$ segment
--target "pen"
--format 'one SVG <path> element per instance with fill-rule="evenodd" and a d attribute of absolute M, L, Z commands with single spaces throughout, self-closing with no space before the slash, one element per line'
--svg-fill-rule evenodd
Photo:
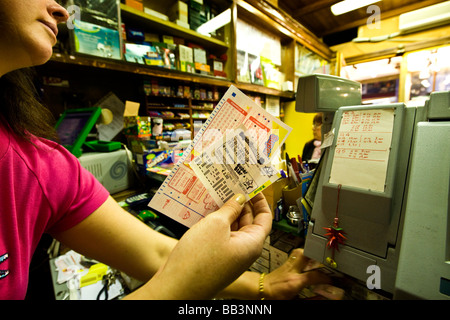
<path fill-rule="evenodd" d="M 289 180 L 293 182 L 294 182 L 295 186 L 299 184 L 299 182 L 296 175 L 295 174 L 293 167 L 288 154 L 286 152 L 285 156 L 286 160 L 286 164 L 288 173 Z"/>
<path fill-rule="evenodd" d="M 299 181 L 296 174 L 295 174 L 294 170 L 291 163 L 290 165 L 289 163 L 289 167 L 290 175 L 292 178 L 292 179 L 296 186 L 297 185 L 299 184 Z"/>
<path fill-rule="evenodd" d="M 289 161 L 289 157 L 287 153 L 285 153 L 285 155 L 286 169 L 288 176 L 289 180 L 290 178 L 290 172 L 289 167 L 290 163 Z"/>
<path fill-rule="evenodd" d="M 303 167 L 302 157 L 299 155 L 297 155 L 298 162 L 300 166 L 300 168 L 302 171 L 302 173 L 305 173 L 306 172 L 304 166 Z"/>
<path fill-rule="evenodd" d="M 291 164 L 293 168 L 293 170 L 298 182 L 302 181 L 301 180 L 299 173 L 299 169 L 297 161 L 296 162 L 295 158 L 292 158 L 291 160 Z"/>

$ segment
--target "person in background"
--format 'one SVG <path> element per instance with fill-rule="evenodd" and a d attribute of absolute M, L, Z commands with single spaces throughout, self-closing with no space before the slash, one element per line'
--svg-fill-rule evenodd
<path fill-rule="evenodd" d="M 312 132 L 313 130 L 313 139 L 305 143 L 302 154 L 302 161 L 308 162 L 312 160 L 318 161 L 321 156 L 321 139 L 322 141 L 321 130 L 323 118 L 322 113 L 317 113 L 313 119 Z"/>
<path fill-rule="evenodd" d="M 57 43 L 58 23 L 65 23 L 69 17 L 68 12 L 54 0 L 0 0 L 0 130 L 0 299 L 24 299 L 27 289 L 30 262 L 37 245 L 44 233 L 48 233 L 63 244 L 81 254 L 100 261 L 146 283 L 125 298 L 134 299 L 210 299 L 216 297 L 225 297 L 243 299 L 291 299 L 304 287 L 328 280 L 319 272 L 301 273 L 308 262 L 300 249 L 294 251 L 284 265 L 263 277 L 258 273 L 246 271 L 261 253 L 264 241 L 271 229 L 272 214 L 262 193 L 246 203 L 244 195 L 236 195 L 215 212 L 208 215 L 177 240 L 156 232 L 122 209 L 95 177 L 81 166 L 78 160 L 63 147 L 50 139 L 56 136 L 48 110 L 38 102 L 27 68 L 45 63 L 52 56 L 52 47 Z"/>

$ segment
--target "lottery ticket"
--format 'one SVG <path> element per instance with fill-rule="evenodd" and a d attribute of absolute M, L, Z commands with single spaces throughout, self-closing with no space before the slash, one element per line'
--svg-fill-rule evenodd
<path fill-rule="evenodd" d="M 202 154 L 197 156 L 190 162 L 190 166 L 193 170 L 217 205 L 221 206 L 233 195 L 239 193 L 245 195 L 248 200 L 274 182 L 279 179 L 281 175 L 271 163 L 261 147 L 253 134 L 242 125 L 238 128 L 233 130 L 228 130 L 223 136 L 222 140 L 217 141 L 206 149 Z"/>
<path fill-rule="evenodd" d="M 249 199 L 278 178 L 274 169 L 270 164 L 290 133 L 292 129 L 280 120 L 267 112 L 234 86 L 230 87 L 224 95 L 182 156 L 175 165 L 150 202 L 149 206 L 186 226 L 190 227 L 208 214 L 216 210 L 229 198 L 237 192 L 244 193 Z M 202 165 L 203 161 L 217 161 L 221 156 L 223 160 L 208 171 L 206 167 Z M 242 192 L 242 187 L 248 192 Z M 220 170 L 220 174 L 213 170 Z"/>

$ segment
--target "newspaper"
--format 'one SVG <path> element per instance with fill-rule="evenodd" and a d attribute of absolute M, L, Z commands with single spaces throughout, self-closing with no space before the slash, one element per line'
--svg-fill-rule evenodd
<path fill-rule="evenodd" d="M 236 193 L 242 193 L 249 199 L 254 196 L 279 178 L 279 174 L 271 163 L 281 146 L 285 141 L 292 129 L 277 118 L 267 112 L 233 85 L 227 91 L 183 154 L 150 202 L 149 206 L 186 226 L 190 227 L 208 214 L 216 210 L 225 202 Z"/>

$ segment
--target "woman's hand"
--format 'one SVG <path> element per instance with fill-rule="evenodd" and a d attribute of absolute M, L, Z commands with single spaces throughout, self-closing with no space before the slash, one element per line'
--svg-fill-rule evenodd
<path fill-rule="evenodd" d="M 228 201 L 218 210 L 210 214 L 196 224 L 184 234 L 170 255 L 166 263 L 158 272 L 142 289 L 148 288 L 150 292 L 159 294 L 151 294 L 146 298 L 167 299 L 210 299 L 241 275 L 261 254 L 264 241 L 271 229 L 272 215 L 269 207 L 263 195 L 259 194 L 246 204 L 244 196 L 238 195 Z M 146 297 L 139 294 L 129 298 Z"/>
<path fill-rule="evenodd" d="M 321 272 L 317 271 L 304 272 L 308 264 L 311 260 L 304 256 L 302 249 L 294 249 L 290 255 L 287 261 L 281 266 L 265 276 L 264 281 L 264 287 L 265 299 L 270 299 L 283 300 L 292 299 L 304 288 L 312 285 L 321 284 L 328 284 L 331 279 Z"/>

